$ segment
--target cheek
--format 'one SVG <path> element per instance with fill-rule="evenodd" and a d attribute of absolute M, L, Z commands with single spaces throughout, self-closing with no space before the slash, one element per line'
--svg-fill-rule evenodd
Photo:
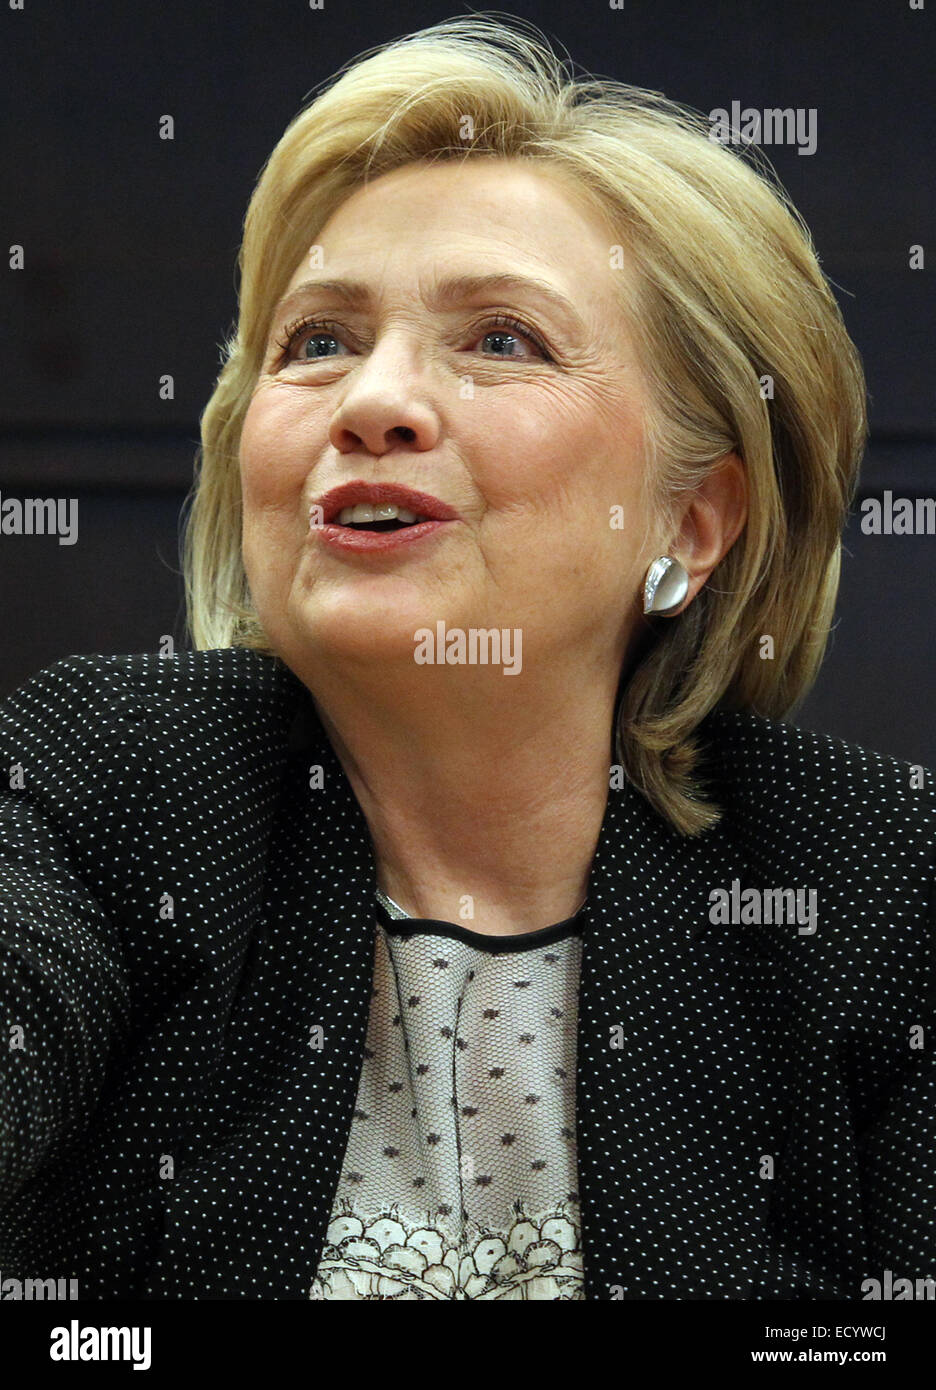
<path fill-rule="evenodd" d="M 277 402 L 261 393 L 251 401 L 243 421 L 239 451 L 239 462 L 242 502 L 241 545 L 244 565 L 255 601 L 262 606 L 288 582 L 288 570 L 302 542 L 301 492 L 308 470 L 307 463 L 283 446 L 283 441 L 302 437 L 295 428 L 290 429 Z"/>
<path fill-rule="evenodd" d="M 308 472 L 308 460 L 292 441 L 304 438 L 303 432 L 290 420 L 286 401 L 279 402 L 271 395 L 262 393 L 254 396 L 246 412 L 242 426 L 239 453 L 240 477 L 246 524 L 248 516 L 267 509 L 285 506 L 300 493 Z"/>
<path fill-rule="evenodd" d="M 486 409 L 479 421 L 467 416 L 460 427 L 460 447 L 471 462 L 475 481 L 490 507 L 507 516 L 513 511 L 537 515 L 565 507 L 575 459 L 581 452 L 581 435 L 577 437 L 571 413 L 560 402 L 548 398 L 531 401 L 528 390 L 511 399 L 506 393 L 494 409 Z"/>
<path fill-rule="evenodd" d="M 246 559 L 255 542 L 263 519 L 275 503 L 277 490 L 282 481 L 276 464 L 272 444 L 274 436 L 264 417 L 270 413 L 252 402 L 244 419 L 239 450 L 240 476 L 242 500 L 242 533 Z"/>

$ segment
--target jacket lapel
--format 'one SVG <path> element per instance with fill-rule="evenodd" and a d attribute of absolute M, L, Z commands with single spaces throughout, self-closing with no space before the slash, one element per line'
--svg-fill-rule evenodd
<path fill-rule="evenodd" d="M 765 1049 L 764 1030 L 754 1027 L 769 996 L 776 1002 L 776 968 L 736 931 L 709 923 L 709 890 L 747 876 L 723 824 L 691 840 L 676 835 L 633 787 L 611 791 L 592 870 L 583 948 L 577 1062 L 577 1137 L 586 1299 L 741 1298 L 751 1296 L 771 1185 L 760 1178 L 760 1156 L 777 1154 L 787 1125 L 788 1079 Z"/>
<path fill-rule="evenodd" d="M 286 757 L 269 839 L 262 906 L 254 916 L 249 955 L 238 967 L 238 984 L 217 1070 L 203 1094 L 191 1099 L 179 1144 L 192 1152 L 173 1182 L 163 1184 L 163 1239 L 145 1291 L 150 1297 L 306 1299 L 324 1240 L 350 1129 L 366 1035 L 374 956 L 373 854 L 365 820 L 328 740 L 314 735 L 317 722 L 305 689 L 286 672 L 283 699 L 291 701 L 295 717 L 279 754 Z M 310 766 L 323 769 L 322 789 L 310 789 Z M 335 846 L 341 843 L 342 871 L 335 866 Z"/>

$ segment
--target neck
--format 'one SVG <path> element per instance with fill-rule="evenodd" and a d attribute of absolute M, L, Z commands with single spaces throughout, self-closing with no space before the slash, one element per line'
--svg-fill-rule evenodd
<path fill-rule="evenodd" d="M 540 688 L 518 687 L 497 671 L 443 672 L 429 690 L 425 680 L 395 680 L 387 667 L 361 685 L 330 670 L 323 682 L 320 666 L 309 684 L 320 717 L 365 816 L 374 846 L 379 887 L 410 915 L 463 923 L 478 932 L 501 935 L 536 930 L 574 915 L 587 895 L 589 872 L 607 805 L 616 678 L 605 683 L 553 670 Z"/>

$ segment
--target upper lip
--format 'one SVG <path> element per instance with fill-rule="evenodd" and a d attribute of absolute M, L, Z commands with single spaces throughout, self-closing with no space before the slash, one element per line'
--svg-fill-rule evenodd
<path fill-rule="evenodd" d="M 316 504 L 322 508 L 323 524 L 335 521 L 344 508 L 360 504 L 375 506 L 391 504 L 408 509 L 417 516 L 441 521 L 459 519 L 455 510 L 440 500 L 428 494 L 392 482 L 372 483 L 352 481 L 336 487 L 317 499 Z"/>

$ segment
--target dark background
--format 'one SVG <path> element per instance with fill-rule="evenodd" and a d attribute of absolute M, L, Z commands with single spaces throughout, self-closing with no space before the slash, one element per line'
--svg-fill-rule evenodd
<path fill-rule="evenodd" d="M 243 217 L 259 171 L 289 121 L 317 86 L 366 49 L 439 20 L 476 11 L 455 3 L 337 4 L 314 10 L 303 0 L 229 0 L 223 4 L 27 2 L 24 11 L 0 10 L 3 246 L 24 245 L 25 269 L 0 278 L 0 495 L 77 497 L 79 544 L 60 547 L 55 536 L 0 537 L 0 697 L 61 655 L 156 649 L 163 634 L 184 637 L 178 550 L 180 509 L 190 484 L 200 417 L 220 365 L 219 348 L 237 313 L 235 266 Z M 524 3 L 502 12 L 534 22 L 582 70 L 657 90 L 704 111 L 729 106 L 818 108 L 818 149 L 809 157 L 776 145 L 764 149 L 807 223 L 865 364 L 871 396 L 872 441 L 862 472 L 860 498 L 889 488 L 902 497 L 934 494 L 934 338 L 935 2 L 918 12 L 904 0 L 697 4 L 697 0 L 625 0 L 580 4 Z M 819 682 L 794 722 L 936 768 L 936 652 L 931 640 L 936 536 L 863 536 L 855 518 L 849 528 L 836 628 Z M 909 246 L 923 244 L 931 266 L 909 270 Z M 160 116 L 175 119 L 175 140 L 158 139 Z M 175 400 L 159 399 L 159 377 L 174 377 Z"/>

